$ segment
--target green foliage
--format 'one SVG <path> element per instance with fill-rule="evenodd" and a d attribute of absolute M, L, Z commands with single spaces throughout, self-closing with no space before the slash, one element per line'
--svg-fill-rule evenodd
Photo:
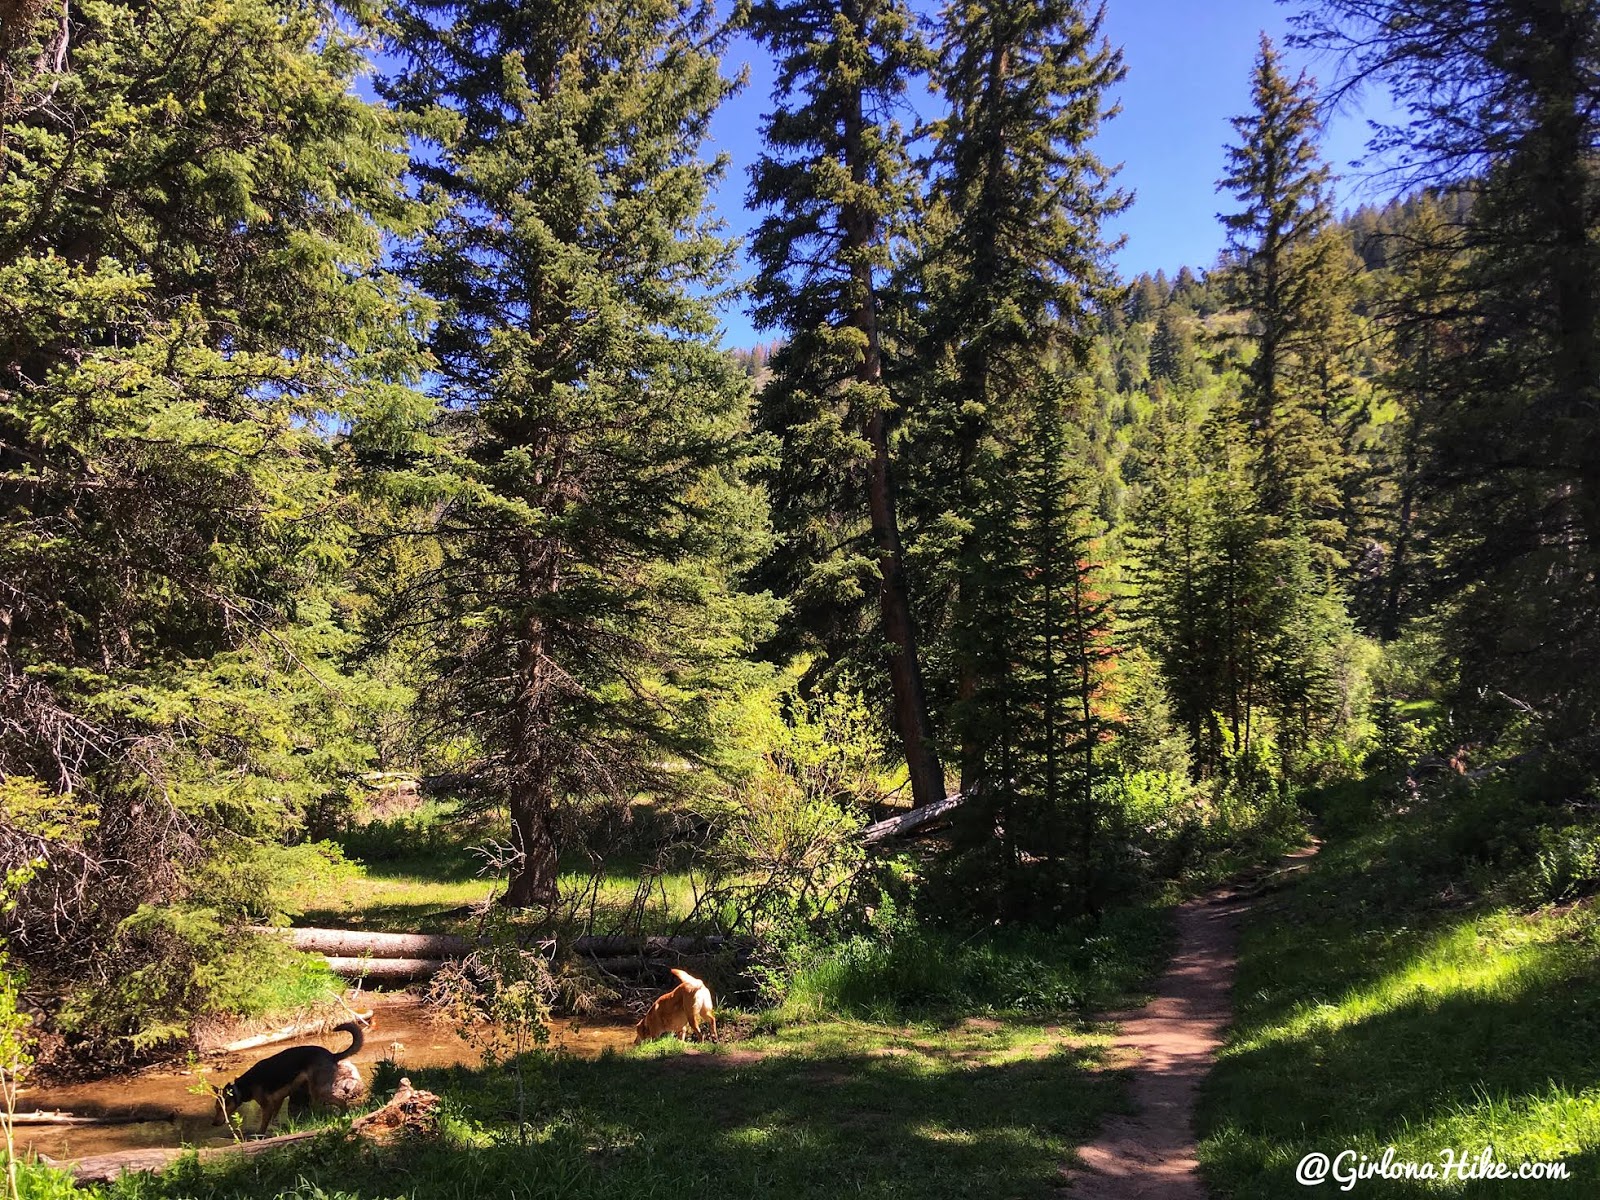
<path fill-rule="evenodd" d="M 94 1194 L 75 1185 L 73 1177 L 69 1172 L 28 1160 L 18 1160 L 16 1164 L 20 1194 L 30 1200 L 81 1200 L 87 1194 Z"/>
<path fill-rule="evenodd" d="M 714 830 L 708 849 L 713 879 L 703 903 L 718 911 L 721 923 L 748 930 L 781 945 L 854 908 L 866 858 L 859 841 L 866 805 L 881 797 L 877 772 L 882 750 L 863 726 L 859 697 L 842 691 L 831 699 L 807 702 L 792 696 L 788 720 L 778 723 L 769 756 L 734 786 L 709 813 Z M 855 737 L 833 743 L 817 736 L 829 728 L 855 732 Z"/>
<path fill-rule="evenodd" d="M 1102 908 L 1117 888 L 1103 870 L 1108 825 L 1099 803 L 1103 780 L 1114 766 L 1108 747 L 1119 727 L 1110 698 L 1115 667 L 1112 613 L 1093 537 L 1096 528 L 1087 497 L 1090 481 L 1074 451 L 1079 431 L 1071 422 L 1066 380 L 1043 379 L 1026 441 L 1014 449 L 1007 486 L 994 486 L 994 508 L 978 515 L 981 545 L 970 587 L 985 626 L 967 652 L 976 667 L 973 692 L 963 703 L 959 728 L 969 750 L 967 783 L 973 798 L 962 808 L 952 880 L 962 880 L 975 912 L 1002 919 L 1022 919 L 1047 924 Z"/>
<path fill-rule="evenodd" d="M 1540 907 L 1568 892 L 1571 878 L 1556 858 L 1591 874 L 1597 830 L 1583 810 L 1540 802 L 1563 787 L 1561 770 L 1548 768 L 1483 784 L 1431 786 L 1400 810 L 1375 817 L 1373 803 L 1325 806 L 1330 839 L 1309 872 L 1250 919 L 1242 939 L 1236 1030 L 1203 1094 L 1201 1159 L 1212 1186 L 1245 1199 L 1282 1197 L 1301 1154 L 1335 1147 L 1378 1156 L 1391 1144 L 1401 1160 L 1434 1161 L 1443 1148 L 1492 1148 L 1498 1161 L 1566 1159 L 1578 1179 L 1600 1144 L 1600 1110 L 1593 1092 L 1594 1050 L 1586 1033 L 1600 1018 L 1593 982 L 1600 958 L 1593 905 Z M 1520 1181 L 1472 1187 L 1484 1196 L 1558 1196 L 1573 1184 L 1542 1185 Z M 1390 1183 L 1396 1194 L 1421 1197 L 1437 1191 Z"/>
<path fill-rule="evenodd" d="M 929 711 L 902 534 L 899 492 L 903 475 L 891 434 L 903 398 L 890 383 L 884 317 L 886 271 L 916 209 L 915 179 L 896 111 L 927 54 L 905 0 L 866 0 L 845 10 L 823 0 L 761 0 L 750 8 L 750 28 L 779 58 L 772 110 L 763 123 L 766 150 L 751 169 L 751 206 L 767 210 L 751 247 L 760 270 L 752 289 L 756 324 L 785 331 L 789 339 L 770 359 L 772 374 L 758 398 L 757 425 L 777 439 L 777 455 L 764 473 L 779 541 L 756 575 L 760 582 L 792 601 L 783 641 L 794 650 L 822 646 L 835 666 L 884 673 L 914 802 L 924 804 L 945 798 L 945 779 Z M 877 621 L 866 617 L 864 601 L 876 591 Z"/>
<path fill-rule="evenodd" d="M 404 491 L 425 479 L 418 521 L 437 556 L 417 564 L 394 623 L 426 625 L 424 710 L 442 728 L 473 738 L 493 800 L 511 808 L 509 905 L 554 904 L 559 851 L 580 841 L 582 807 L 599 796 L 618 806 L 642 791 L 670 796 L 685 780 L 673 766 L 710 757 L 703 735 L 709 700 L 770 614 L 770 603 L 733 591 L 732 577 L 764 543 L 761 499 L 742 478 L 756 447 L 741 436 L 749 390 L 735 363 L 715 346 L 711 294 L 729 272 L 733 250 L 707 219 L 708 193 L 722 166 L 700 156 L 707 122 L 732 85 L 718 73 L 722 35 L 710 4 L 557 2 L 527 12 L 499 0 L 464 5 L 415 0 L 395 8 L 392 47 L 401 65 L 382 90 L 425 134 L 410 169 L 438 217 L 402 254 L 408 276 L 442 305 L 429 345 L 439 369 L 431 447 L 400 457 L 394 483 Z"/>
<path fill-rule="evenodd" d="M 353 541 L 348 462 L 335 432 L 369 405 L 387 402 L 416 370 L 416 307 L 378 263 L 385 235 L 408 227 L 413 206 L 398 193 L 402 132 L 391 114 L 353 94 L 365 44 L 361 25 L 299 0 L 182 0 L 159 7 L 94 0 L 73 8 L 60 58 L 5 90 L 6 162 L 0 177 L 0 362 L 0 574 L 8 581 L 0 659 L 0 776 L 36 780 L 86 819 L 75 832 L 34 832 L 28 857 L 46 860 L 5 921 L 17 952 L 50 969 L 67 964 L 88 988 L 164 966 L 110 955 L 151 951 L 169 941 L 116 932 L 142 906 L 184 900 L 210 860 L 244 840 L 293 836 L 309 806 L 343 789 L 343 775 L 366 762 L 364 679 L 347 667 L 354 640 L 341 608 Z M 156 983 L 146 990 L 162 1004 L 199 1002 L 200 989 Z M 129 995 L 106 1027 L 138 1038 Z M 163 1009 L 156 1026 L 174 1028 L 184 1011 Z"/>
<path fill-rule="evenodd" d="M 187 883 L 192 892 L 205 897 L 215 910 L 233 920 L 271 923 L 303 915 L 306 895 L 362 874 L 363 867 L 347 858 L 341 846 L 325 841 L 286 846 L 270 843 L 241 842 L 209 858 Z"/>
<path fill-rule="evenodd" d="M 105 1058 L 135 1059 L 157 1049 L 170 1050 L 188 1036 L 188 1017 L 201 1013 L 233 1013 L 248 1015 L 303 1006 L 343 987 L 318 957 L 298 953 L 276 938 L 254 936 L 229 928 L 215 911 L 190 905 L 144 905 L 116 925 L 112 944 L 101 953 L 122 967 L 108 983 L 67 995 L 55 1019 L 61 1029 L 90 1040 Z"/>
<path fill-rule="evenodd" d="M 773 1020 L 780 1022 L 809 1021 L 842 1014 L 880 1022 L 975 1013 L 1054 1015 L 1090 1011 L 1137 988 L 1152 975 L 1166 950 L 1166 925 L 1157 909 L 1115 909 L 1101 923 L 1063 927 L 1048 934 L 1037 930 L 987 931 L 963 937 L 935 928 L 886 902 L 876 910 L 870 931 L 801 954 Z"/>
<path fill-rule="evenodd" d="M 1600 61 L 1600 6 L 1591 0 L 1543 6 L 1482 6 L 1462 0 L 1325 1 L 1307 21 L 1306 40 L 1344 54 L 1353 72 L 1388 85 L 1404 122 L 1374 137 L 1409 174 L 1441 190 L 1435 217 L 1412 225 L 1409 253 L 1396 254 L 1404 277 L 1393 321 L 1405 355 L 1396 366 L 1425 484 L 1417 500 L 1428 578 L 1442 585 L 1448 642 L 1461 661 L 1456 716 L 1475 733 L 1493 734 L 1531 715 L 1539 740 L 1589 744 L 1600 710 L 1593 580 L 1600 543 L 1600 474 L 1593 469 L 1600 431 L 1595 401 L 1600 355 L 1600 175 L 1593 149 L 1600 135 L 1593 80 Z"/>
<path fill-rule="evenodd" d="M 1335 378 L 1348 285 L 1338 238 L 1330 232 L 1329 168 L 1320 160 L 1314 83 L 1304 75 L 1292 80 L 1284 74 L 1276 48 L 1264 34 L 1252 77 L 1253 112 L 1232 120 L 1241 144 L 1228 148 L 1228 170 L 1218 187 L 1234 193 L 1243 208 L 1221 218 L 1228 233 L 1226 286 L 1233 304 L 1249 317 L 1244 337 L 1254 352 L 1243 367 L 1246 385 L 1239 402 L 1255 434 L 1250 440 L 1252 476 L 1266 517 L 1301 520 L 1326 559 L 1340 562 L 1346 531 L 1341 492 L 1350 464 L 1338 424 L 1341 405 Z"/>

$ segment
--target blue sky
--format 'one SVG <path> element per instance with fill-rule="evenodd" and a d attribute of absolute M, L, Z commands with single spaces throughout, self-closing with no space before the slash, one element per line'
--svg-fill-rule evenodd
<path fill-rule="evenodd" d="M 1123 48 L 1128 74 L 1117 93 L 1123 112 L 1105 127 L 1096 149 L 1105 161 L 1123 164 L 1120 185 L 1136 194 L 1133 205 L 1111 229 L 1128 240 L 1116 259 L 1124 275 L 1211 265 L 1223 241 L 1216 215 L 1230 203 L 1215 193 L 1215 182 L 1223 169 L 1223 146 L 1234 137 L 1227 120 L 1249 108 L 1249 74 L 1262 29 L 1281 44 L 1294 9 L 1270 0 L 1107 0 L 1105 32 L 1113 45 Z M 748 65 L 751 83 L 716 115 L 712 129 L 714 148 L 730 155 L 731 166 L 715 201 L 731 232 L 747 234 L 757 217 L 744 209 L 748 167 L 758 154 L 761 117 L 771 109 L 772 69 L 763 49 L 741 38 L 729 50 L 727 71 Z M 1363 180 L 1368 114 L 1357 111 L 1335 115 L 1327 127 L 1323 151 L 1341 177 L 1335 188 L 1340 208 L 1377 198 Z M 726 345 L 747 347 L 760 338 L 736 304 L 723 312 Z M 1286 50 L 1288 61 L 1317 75 L 1333 68 Z M 933 11 L 937 0 L 911 0 L 918 11 Z"/>

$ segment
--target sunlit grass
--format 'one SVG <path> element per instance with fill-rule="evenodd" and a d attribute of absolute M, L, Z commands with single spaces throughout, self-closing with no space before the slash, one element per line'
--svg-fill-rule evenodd
<path fill-rule="evenodd" d="M 1275 1200 L 1298 1191 L 1292 1171 L 1305 1153 L 1352 1151 L 1377 1159 L 1392 1145 L 1399 1160 L 1437 1163 L 1446 1150 L 1475 1157 L 1485 1147 L 1513 1168 L 1525 1158 L 1568 1161 L 1575 1181 L 1377 1181 L 1384 1196 L 1568 1197 L 1593 1190 L 1600 1157 L 1600 929 L 1593 906 L 1523 913 L 1485 902 L 1470 908 L 1413 883 L 1402 843 L 1380 829 L 1333 846 L 1290 893 L 1257 909 L 1244 936 L 1236 998 L 1240 1010 L 1235 1033 L 1204 1093 L 1202 1162 L 1218 1194 L 1240 1200 Z"/>
<path fill-rule="evenodd" d="M 947 1200 L 1046 1194 L 1062 1164 L 1122 1099 L 1117 1079 L 1101 1068 L 1106 1038 L 1045 1022 L 959 1021 L 895 1025 L 839 1020 L 781 1030 L 729 1046 L 684 1047 L 667 1041 L 589 1062 L 538 1055 L 523 1060 L 520 1124 L 513 1071 L 414 1071 L 412 1081 L 447 1098 L 445 1134 L 437 1143 L 410 1142 L 377 1153 L 338 1139 L 246 1161 L 182 1165 L 160 1178 L 127 1179 L 108 1193 L 120 1200 L 306 1200 L 338 1192 L 365 1200 L 483 1196 L 599 1198 L 679 1197 L 703 1200 L 764 1195 L 826 1200 L 842 1195 Z"/>
<path fill-rule="evenodd" d="M 352 864 L 346 869 L 297 880 L 277 904 L 296 914 L 296 924 L 352 926 L 395 932 L 442 932 L 466 926 L 472 920 L 462 910 L 483 904 L 504 889 L 504 879 L 481 851 L 498 831 L 480 820 L 462 818 L 447 807 L 430 802 L 403 816 L 357 825 L 337 840 Z M 695 882 L 687 872 L 672 872 L 650 878 L 648 889 L 640 890 L 645 877 L 636 864 L 618 860 L 608 864 L 592 896 L 590 871 L 564 863 L 558 885 L 577 923 L 601 931 L 638 928 L 650 934 L 674 932 L 694 910 L 697 898 Z"/>

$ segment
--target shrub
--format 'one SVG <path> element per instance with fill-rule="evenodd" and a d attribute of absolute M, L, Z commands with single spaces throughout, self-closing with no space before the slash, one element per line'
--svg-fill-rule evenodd
<path fill-rule="evenodd" d="M 104 957 L 108 969 L 97 985 L 73 991 L 57 1015 L 57 1025 L 112 1061 L 133 1058 L 176 1044 L 187 1036 L 189 1017 L 206 1013 L 253 1014 L 303 1006 L 342 986 L 319 958 L 298 952 L 275 938 L 254 936 L 229 926 L 214 909 L 191 905 L 143 906 L 117 925 L 114 942 Z"/>
<path fill-rule="evenodd" d="M 1154 909 L 1130 908 L 1107 914 L 1098 925 L 1086 921 L 1052 931 L 1023 929 L 981 930 L 966 935 L 917 923 L 901 910 L 879 911 L 873 929 L 833 945 L 802 952 L 793 967 L 787 991 L 775 1016 L 778 1021 L 806 1021 L 833 1014 L 888 1020 L 962 1012 L 1045 1015 L 1095 1009 L 1138 987 L 1159 966 L 1166 943 L 1164 918 Z"/>

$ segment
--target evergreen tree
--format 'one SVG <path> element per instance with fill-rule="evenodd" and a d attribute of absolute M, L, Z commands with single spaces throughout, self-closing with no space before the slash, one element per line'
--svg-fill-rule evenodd
<path fill-rule="evenodd" d="M 1470 252 L 1440 299 L 1457 349 L 1440 370 L 1438 414 L 1428 441 L 1427 477 L 1436 489 L 1439 517 L 1433 540 L 1454 602 L 1451 629 L 1463 656 L 1462 699 L 1515 697 L 1519 704 L 1550 719 L 1550 734 L 1589 745 L 1600 710 L 1600 607 L 1593 584 L 1600 566 L 1600 155 L 1600 4 L 1595 0 L 1327 0 L 1306 25 L 1306 39 L 1342 54 L 1348 87 L 1370 79 L 1388 82 L 1409 121 L 1376 139 L 1416 180 L 1451 188 L 1459 203 L 1460 241 Z"/>
<path fill-rule="evenodd" d="M 1373 574 L 1365 601 L 1366 618 L 1382 640 L 1391 642 L 1433 589 L 1429 535 L 1435 501 L 1428 468 L 1428 446 L 1436 431 L 1449 364 L 1458 347 L 1450 316 L 1456 297 L 1461 254 L 1439 203 L 1426 196 L 1389 236 L 1377 239 L 1390 245 L 1383 251 L 1386 263 L 1393 262 L 1385 285 L 1382 324 L 1390 343 L 1389 365 L 1381 382 L 1400 410 L 1373 447 L 1367 499 L 1370 535 L 1382 555 L 1379 569 Z"/>
<path fill-rule="evenodd" d="M 217 937 L 216 917 L 271 916 L 257 853 L 262 844 L 303 832 L 307 810 L 342 789 L 371 753 L 360 735 L 364 684 L 347 670 L 346 572 L 353 550 L 350 460 L 334 431 L 354 418 L 405 403 L 404 381 L 418 369 L 413 312 L 397 283 L 377 269 L 383 231 L 404 229 L 410 206 L 398 198 L 404 136 L 388 113 L 352 94 L 362 44 L 322 7 L 285 0 L 177 0 L 157 6 L 110 2 L 74 7 L 69 25 L 47 19 L 8 59 L 5 168 L 0 184 L 0 607 L 0 778 L 13 789 L 37 787 L 73 819 L 28 829 L 29 806 L 0 805 L 0 840 L 49 862 L 6 919 L 27 952 L 67 949 L 95 985 L 153 963 L 148 997 L 182 1012 L 210 961 L 240 943 Z M 52 841 L 68 825 L 83 835 L 66 850 Z"/>
<path fill-rule="evenodd" d="M 1232 121 L 1241 143 L 1228 149 L 1228 171 L 1218 185 L 1234 193 L 1244 207 L 1221 217 L 1228 232 L 1228 288 L 1233 305 L 1249 317 L 1247 339 L 1255 351 L 1245 368 L 1247 381 L 1241 414 L 1255 431 L 1260 496 L 1268 516 L 1281 521 L 1294 511 L 1308 522 L 1330 558 L 1339 558 L 1346 533 L 1340 489 L 1349 464 L 1331 409 L 1337 398 L 1322 388 L 1335 382 L 1316 365 L 1325 363 L 1336 329 L 1344 287 L 1338 241 L 1329 234 L 1328 170 L 1318 157 L 1316 105 L 1312 82 L 1305 76 L 1289 80 L 1271 41 L 1264 36 L 1252 78 L 1253 112 Z"/>
<path fill-rule="evenodd" d="M 1070 381 L 1055 371 L 1037 380 L 1028 422 L 1011 448 L 1012 474 L 989 492 L 989 503 L 974 517 L 982 533 L 982 560 L 974 583 L 994 620 L 978 632 L 979 684 L 972 703 L 974 735 L 985 746 L 985 767 L 964 810 L 960 833 L 961 868 L 973 884 L 966 890 L 980 909 L 1000 917 L 1048 923 L 1099 910 L 1105 898 L 1102 786 L 1113 765 L 1108 745 L 1118 726 L 1108 695 L 1114 658 L 1113 619 L 1094 540 L 1094 479 L 1086 468 L 1081 419 L 1072 419 Z"/>
<path fill-rule="evenodd" d="M 1062 360 L 1081 370 L 1087 363 L 1096 310 L 1110 302 L 1111 281 L 1100 223 L 1126 206 L 1126 197 L 1111 188 L 1111 173 L 1087 147 L 1106 114 L 1106 93 L 1123 75 L 1120 55 L 1103 42 L 1100 13 L 1086 14 L 1078 0 L 958 0 L 943 10 L 937 85 L 948 101 L 948 113 L 932 127 L 942 232 L 928 241 L 925 283 L 927 346 L 918 360 L 948 364 L 933 397 L 933 412 L 919 414 L 924 428 L 915 453 L 942 462 L 911 502 L 936 525 L 959 530 L 949 562 L 955 601 L 940 657 L 957 665 L 957 725 L 965 725 L 978 685 L 974 652 L 980 629 L 998 617 L 976 604 L 971 579 L 983 550 L 969 515 L 986 504 L 985 492 L 1010 472 L 1009 448 L 1032 422 L 1040 364 Z M 973 787 L 982 769 L 982 743 L 962 730 L 962 789 Z"/>
<path fill-rule="evenodd" d="M 748 388 L 735 362 L 715 347 L 713 312 L 701 286 L 724 277 L 732 254 L 706 213 L 707 189 L 721 167 L 699 156 L 709 117 L 731 86 L 719 74 L 719 34 L 710 5 L 672 0 L 554 0 L 533 7 L 499 0 L 409 0 L 394 13 L 402 68 L 384 91 L 435 133 L 435 146 L 415 158 L 411 170 L 444 214 L 405 258 L 410 276 L 442 305 L 434 338 L 443 498 L 425 532 L 440 544 L 441 560 L 408 600 L 437 619 L 428 709 L 481 745 L 494 798 L 509 805 L 512 824 L 508 906 L 550 905 L 557 897 L 557 861 L 584 804 L 674 790 L 677 763 L 705 756 L 703 705 L 713 676 L 744 644 L 762 602 L 734 597 L 730 576 L 759 542 L 761 507 L 741 478 Z"/>
<path fill-rule="evenodd" d="M 890 242 L 914 201 L 902 131 L 891 115 L 926 56 L 903 0 L 765 0 L 752 8 L 750 28 L 778 58 L 775 109 L 763 125 L 767 149 L 752 170 L 751 201 L 770 210 L 754 237 L 756 318 L 760 326 L 784 329 L 789 339 L 772 360 L 773 378 L 762 392 L 760 424 L 780 437 L 780 458 L 771 480 L 777 529 L 785 539 L 780 587 L 797 596 L 799 616 L 818 618 L 814 632 L 875 589 L 878 599 L 877 634 L 892 692 L 893 714 L 917 805 L 944 798 L 944 777 L 933 735 L 907 573 L 890 433 L 896 406 L 885 384 L 880 278 L 890 262 Z"/>
<path fill-rule="evenodd" d="M 1134 631 L 1158 662 L 1174 712 L 1198 758 L 1209 765 L 1218 757 L 1218 736 L 1214 727 L 1215 691 L 1219 674 L 1205 589 L 1210 552 L 1207 471 L 1202 442 L 1202 428 L 1192 397 L 1180 390 L 1169 391 L 1159 383 L 1152 386 L 1153 414 L 1142 429 L 1127 471 L 1137 494 L 1129 536 L 1130 560 L 1128 571 L 1136 599 Z"/>
<path fill-rule="evenodd" d="M 1193 339 L 1182 317 L 1170 306 L 1163 309 L 1157 320 L 1150 347 L 1149 366 L 1151 378 L 1173 383 L 1186 383 L 1192 373 L 1194 356 Z"/>

